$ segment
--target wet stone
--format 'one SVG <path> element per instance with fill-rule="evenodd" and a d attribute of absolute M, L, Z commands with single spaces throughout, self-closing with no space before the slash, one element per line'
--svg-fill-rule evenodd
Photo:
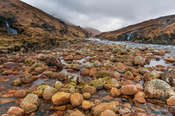
<path fill-rule="evenodd" d="M 58 92 L 52 96 L 52 101 L 54 105 L 62 105 L 67 104 L 70 100 L 70 93 L 60 92 Z"/>
<path fill-rule="evenodd" d="M 114 103 L 116 102 L 113 102 L 109 103 L 102 103 L 98 105 L 93 108 L 93 115 L 95 116 L 99 116 L 102 112 L 106 110 L 110 110 L 115 112 L 118 111 L 118 108 L 116 104 Z"/>
<path fill-rule="evenodd" d="M 25 113 L 29 113 L 33 112 L 37 110 L 39 105 L 39 99 L 37 95 L 33 94 L 28 94 L 21 103 L 20 106 L 25 112 Z"/>
<path fill-rule="evenodd" d="M 24 110 L 18 107 L 10 107 L 7 112 L 8 115 L 11 116 L 23 116 L 24 114 Z"/>
<path fill-rule="evenodd" d="M 110 93 L 112 97 L 116 97 L 120 96 L 121 93 L 119 89 L 115 88 L 112 88 L 110 92 Z"/>
<path fill-rule="evenodd" d="M 27 93 L 26 90 L 17 90 L 14 95 L 15 95 L 15 97 L 21 98 L 25 97 Z"/>
<path fill-rule="evenodd" d="M 132 95 L 136 94 L 138 90 L 137 89 L 136 85 L 128 84 L 130 85 L 125 85 L 121 87 L 121 93 L 125 95 Z"/>
<path fill-rule="evenodd" d="M 82 105 L 81 104 L 83 100 L 83 96 L 79 93 L 73 93 L 73 95 L 72 93 L 70 97 L 70 101 L 72 105 L 73 106 L 75 107 L 76 106 Z"/>
<path fill-rule="evenodd" d="M 104 110 L 106 111 L 102 112 L 100 116 L 118 116 L 115 114 L 116 113 L 110 110 Z"/>
<path fill-rule="evenodd" d="M 86 92 L 87 93 L 83 93 L 84 100 L 85 99 L 90 99 L 91 98 L 91 94 Z"/>
<path fill-rule="evenodd" d="M 171 96 L 168 100 L 167 98 L 167 105 L 171 106 L 175 106 L 175 96 Z"/>
<path fill-rule="evenodd" d="M 63 69 L 63 66 L 60 59 L 58 58 L 52 57 L 48 57 L 46 60 L 46 64 L 49 66 L 56 66 L 57 70 L 60 71 Z"/>
<path fill-rule="evenodd" d="M 90 101 L 84 100 L 82 103 L 82 107 L 81 105 L 82 109 L 87 110 L 94 106 L 94 105 L 95 104 Z"/>
<path fill-rule="evenodd" d="M 53 95 L 57 92 L 57 89 L 56 89 L 52 87 L 49 86 L 45 88 L 43 92 L 43 98 L 46 100 L 50 100 Z"/>
<path fill-rule="evenodd" d="M 164 81 L 159 79 L 155 79 L 155 80 L 150 81 L 146 83 L 144 91 L 147 97 L 152 98 L 161 99 L 165 99 L 169 97 L 170 96 L 174 95 L 174 91 L 169 84 Z"/>
<path fill-rule="evenodd" d="M 77 110 L 73 112 L 68 116 L 85 116 L 83 113 L 78 110 Z"/>
<path fill-rule="evenodd" d="M 64 86 L 62 82 L 58 81 L 56 81 L 54 85 L 54 87 L 58 90 L 62 88 Z"/>

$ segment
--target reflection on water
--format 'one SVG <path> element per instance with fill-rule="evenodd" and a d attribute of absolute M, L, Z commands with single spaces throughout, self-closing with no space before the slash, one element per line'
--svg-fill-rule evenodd
<path fill-rule="evenodd" d="M 105 44 L 118 44 L 127 45 L 131 47 L 137 48 L 138 47 L 147 47 L 159 49 L 166 49 L 170 50 L 170 53 L 166 53 L 165 56 L 166 57 L 171 56 L 175 56 L 175 46 L 171 45 L 167 45 L 151 44 L 145 44 L 130 42 L 126 41 L 128 42 L 122 41 L 115 41 L 103 40 L 96 38 L 87 38 L 86 40 L 94 41 L 97 42 Z M 145 67 L 150 67 L 158 65 L 168 66 L 172 66 L 172 64 L 170 64 L 166 63 L 161 57 L 161 59 L 157 61 L 158 60 L 151 60 L 149 65 L 145 65 Z"/>

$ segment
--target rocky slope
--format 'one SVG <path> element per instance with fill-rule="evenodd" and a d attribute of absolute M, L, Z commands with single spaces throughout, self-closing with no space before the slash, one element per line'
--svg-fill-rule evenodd
<path fill-rule="evenodd" d="M 104 39 L 119 41 L 130 41 L 144 43 L 162 44 L 175 44 L 175 15 L 170 15 L 172 16 L 159 17 L 161 18 L 153 19 L 137 24 L 133 25 L 117 30 L 109 32 L 106 32 L 96 36 L 96 37 Z"/>
<path fill-rule="evenodd" d="M 87 32 L 83 29 L 81 27 L 68 24 L 45 13 L 40 10 L 22 2 L 18 0 L 1 0 L 0 9 L 0 52 L 7 52 L 14 51 L 25 50 L 25 51 L 30 48 L 36 49 L 41 48 L 46 48 L 50 47 L 54 45 L 60 45 L 61 40 L 62 41 L 70 41 L 76 39 L 80 39 L 88 36 L 88 32 Z"/>

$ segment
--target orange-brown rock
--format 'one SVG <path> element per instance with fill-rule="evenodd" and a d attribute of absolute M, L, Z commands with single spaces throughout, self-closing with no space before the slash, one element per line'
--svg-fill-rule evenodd
<path fill-rule="evenodd" d="M 112 88 L 110 92 L 110 93 L 112 97 L 116 97 L 120 96 L 121 93 L 119 89 L 115 88 Z"/>
<path fill-rule="evenodd" d="M 70 93 L 60 92 L 58 92 L 52 96 L 52 101 L 54 105 L 63 105 L 69 102 L 70 100 Z"/>
<path fill-rule="evenodd" d="M 73 106 L 77 106 L 81 105 L 81 104 L 83 100 L 83 96 L 79 93 L 73 93 L 72 95 L 71 93 L 70 100 L 70 101 Z"/>
<path fill-rule="evenodd" d="M 175 106 L 175 96 L 171 96 L 168 100 L 167 98 L 167 105 L 171 106 Z"/>
<path fill-rule="evenodd" d="M 136 94 L 138 90 L 137 89 L 136 85 L 130 84 L 131 85 L 126 85 L 121 87 L 121 93 L 125 95 L 132 95 Z"/>
<path fill-rule="evenodd" d="M 140 91 L 136 93 L 134 97 L 134 101 L 140 103 L 145 103 L 146 102 L 145 97 L 145 93 L 141 91 Z"/>

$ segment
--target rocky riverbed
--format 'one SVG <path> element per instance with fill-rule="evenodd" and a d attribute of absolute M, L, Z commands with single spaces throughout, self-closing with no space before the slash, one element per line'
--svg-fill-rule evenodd
<path fill-rule="evenodd" d="M 70 42 L 61 47 L 49 50 L 41 50 L 34 52 L 22 53 L 22 52 L 7 54 L 0 54 L 0 115 L 5 116 L 24 116 L 22 115 L 31 116 L 171 116 L 175 115 L 175 67 L 174 46 L 145 45 L 139 44 L 120 42 L 122 43 L 115 43 L 108 41 L 101 41 L 97 39 L 87 39 L 72 43 Z"/>

